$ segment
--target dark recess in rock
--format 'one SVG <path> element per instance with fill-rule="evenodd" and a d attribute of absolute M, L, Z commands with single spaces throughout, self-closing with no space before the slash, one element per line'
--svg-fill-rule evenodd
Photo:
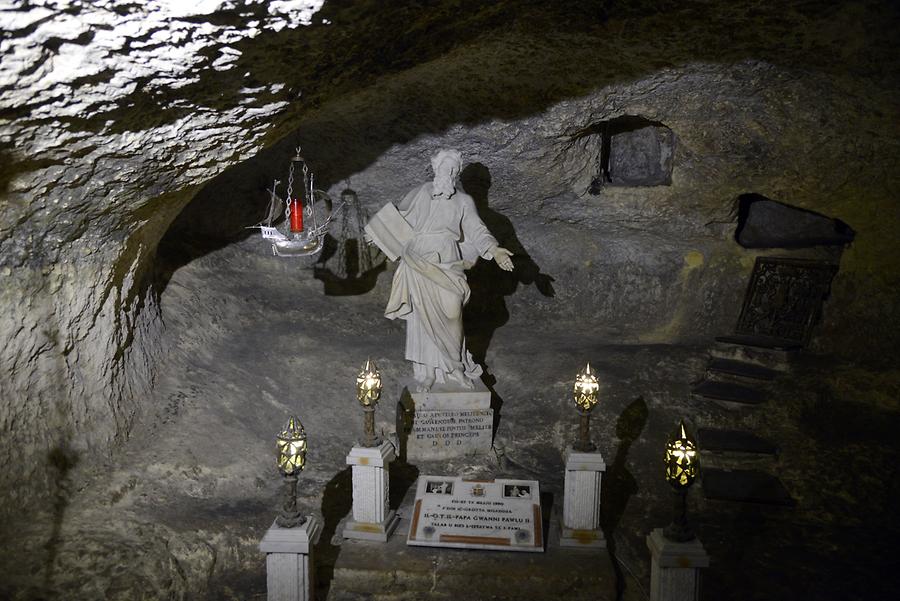
<path fill-rule="evenodd" d="M 639 116 L 626 115 L 606 121 L 600 122 L 590 128 L 591 133 L 599 134 L 603 140 L 598 175 L 593 181 L 589 190 L 591 194 L 597 194 L 605 186 L 647 186 L 670 185 L 673 165 L 674 146 L 675 142 L 672 130 L 660 123 Z"/>
<path fill-rule="evenodd" d="M 788 249 L 805 248 L 820 245 L 841 245 L 848 244 L 854 240 L 855 232 L 849 225 L 840 220 L 773 200 L 757 193 L 748 193 L 738 197 L 738 223 L 734 238 L 744 248 L 783 248 Z"/>

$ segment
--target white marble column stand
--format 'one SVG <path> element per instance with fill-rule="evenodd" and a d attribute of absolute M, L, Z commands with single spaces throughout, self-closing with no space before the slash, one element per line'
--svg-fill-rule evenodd
<path fill-rule="evenodd" d="M 563 514 L 560 536 L 560 545 L 571 547 L 606 548 L 606 542 L 600 527 L 600 506 L 601 478 L 606 466 L 601 454 L 597 452 L 578 452 L 569 447 L 566 452 L 566 466 Z"/>
<path fill-rule="evenodd" d="M 310 515 L 303 524 L 292 528 L 283 528 L 274 523 L 268 530 L 262 540 L 259 547 L 262 552 L 266 553 L 267 587 L 267 601 L 311 601 L 315 598 L 314 585 L 313 548 L 323 528 L 322 519 Z"/>
<path fill-rule="evenodd" d="M 650 601 L 697 601 L 700 597 L 700 570 L 709 566 L 709 558 L 698 538 L 687 542 L 674 542 L 665 538 L 662 528 L 653 530 L 646 540 L 651 554 L 651 586 Z"/>
<path fill-rule="evenodd" d="M 347 521 L 343 530 L 343 537 L 347 538 L 386 542 L 399 522 L 399 518 L 394 511 L 389 509 L 389 482 L 388 467 L 390 462 L 396 458 L 394 446 L 389 441 L 385 441 L 374 447 L 354 446 L 345 461 L 352 466 L 353 497 L 352 520 Z"/>

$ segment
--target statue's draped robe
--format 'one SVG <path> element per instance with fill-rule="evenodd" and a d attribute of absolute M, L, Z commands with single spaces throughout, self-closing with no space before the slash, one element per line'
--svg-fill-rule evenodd
<path fill-rule="evenodd" d="M 464 272 L 480 256 L 489 260 L 493 258 L 490 251 L 497 246 L 497 242 L 480 219 L 471 197 L 459 190 L 449 198 L 432 196 L 433 185 L 429 182 L 411 191 L 400 204 L 400 210 L 389 204 L 373 217 L 366 229 L 376 244 L 392 259 L 400 258 L 400 263 L 393 279 L 391 293 L 385 312 L 389 319 L 402 319 L 407 322 L 406 359 L 413 362 L 416 379 L 422 382 L 432 369 L 437 382 L 445 382 L 444 376 L 455 371 L 461 372 L 471 379 L 478 377 L 482 371 L 466 349 L 463 333 L 462 310 L 470 295 Z"/>

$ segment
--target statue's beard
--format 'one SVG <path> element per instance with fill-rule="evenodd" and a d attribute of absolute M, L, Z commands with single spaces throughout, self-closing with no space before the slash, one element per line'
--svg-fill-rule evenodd
<path fill-rule="evenodd" d="M 448 175 L 439 175 L 435 177 L 433 184 L 433 196 L 443 196 L 448 198 L 455 193 L 455 188 L 453 178 Z"/>

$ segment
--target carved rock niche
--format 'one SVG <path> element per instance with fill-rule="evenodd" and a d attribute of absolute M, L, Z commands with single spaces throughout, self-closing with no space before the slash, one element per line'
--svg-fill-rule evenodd
<path fill-rule="evenodd" d="M 625 115 L 620 117 L 597 123 L 592 126 L 593 133 L 601 136 L 601 153 L 596 175 L 592 181 L 589 192 L 597 195 L 602 188 L 607 186 L 630 187 L 671 185 L 675 144 L 675 137 L 673 131 L 661 123 L 638 116 Z"/>

